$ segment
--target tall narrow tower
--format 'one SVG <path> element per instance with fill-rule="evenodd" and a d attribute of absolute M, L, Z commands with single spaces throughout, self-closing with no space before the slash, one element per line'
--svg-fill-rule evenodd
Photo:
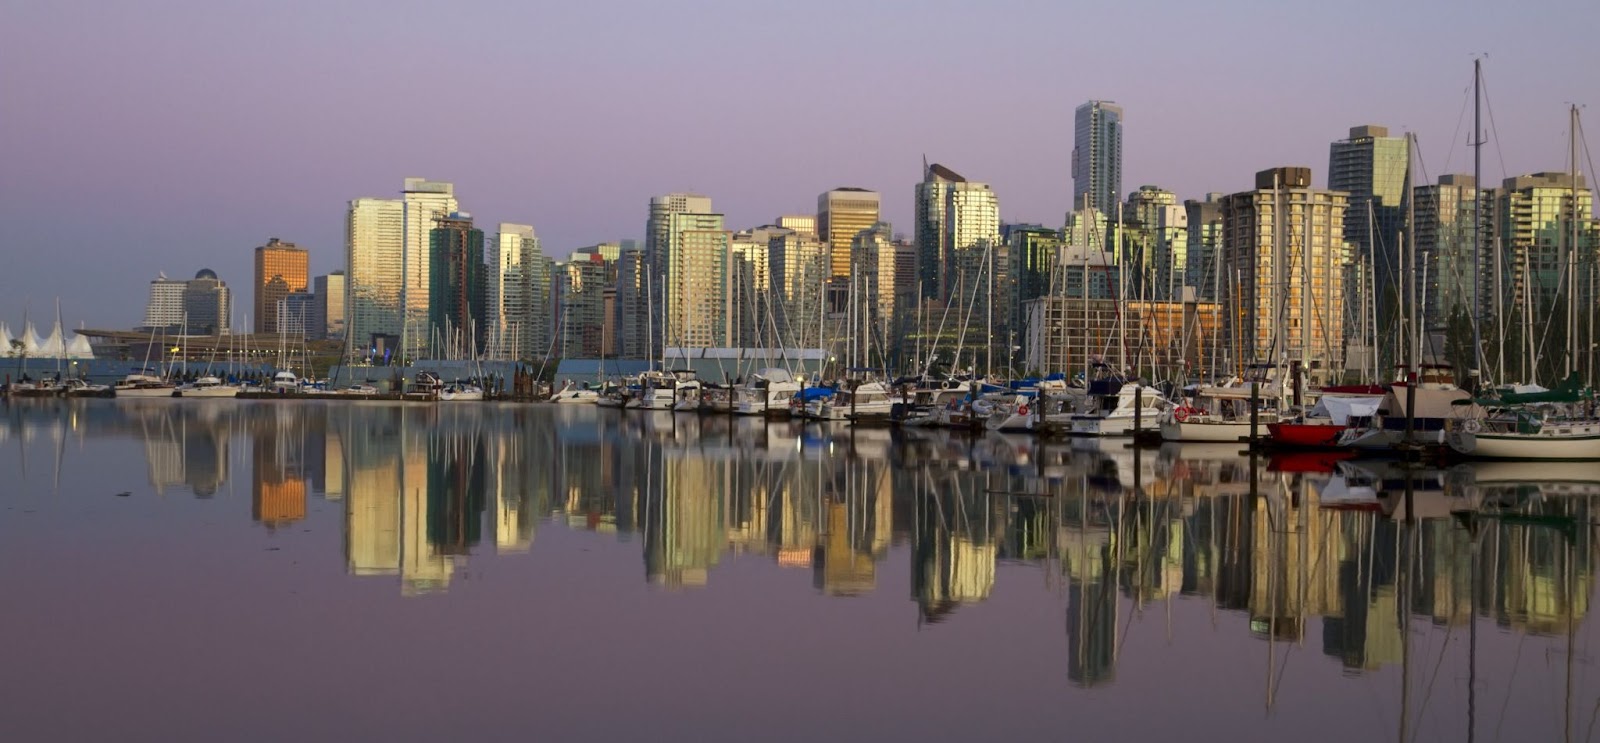
<path fill-rule="evenodd" d="M 1103 213 L 1113 213 L 1121 198 L 1123 109 L 1109 101 L 1091 100 L 1079 106 L 1075 114 L 1074 148 L 1072 158 L 1073 196 L 1072 210 L 1091 208 Z"/>

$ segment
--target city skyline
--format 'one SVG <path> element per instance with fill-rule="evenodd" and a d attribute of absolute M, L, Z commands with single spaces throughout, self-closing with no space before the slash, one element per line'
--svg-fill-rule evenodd
<path fill-rule="evenodd" d="M 1384 124 L 1394 136 L 1415 131 L 1428 178 L 1472 170 L 1462 118 L 1473 50 L 1490 52 L 1485 69 L 1495 126 L 1484 154 L 1484 182 L 1565 168 L 1566 101 L 1600 101 L 1581 71 L 1593 67 L 1580 37 L 1600 8 L 1572 2 L 1554 29 L 1508 7 L 1449 14 L 1457 33 L 1417 38 L 1448 6 L 1422 5 L 1385 11 L 1393 25 L 1359 24 L 1373 45 L 1415 50 L 1407 60 L 1351 58 L 1317 91 L 1260 64 L 1248 44 L 1210 45 L 1197 61 L 1174 41 L 1214 32 L 1263 38 L 1294 30 L 1305 54 L 1335 57 L 1362 15 L 1329 8 L 1290 14 L 1251 5 L 1256 21 L 1236 28 L 1227 9 L 1174 6 L 1148 34 L 1149 54 L 1125 48 L 1128 40 L 1087 38 L 1071 49 L 1024 48 L 957 73 L 964 86 L 920 80 L 909 43 L 960 43 L 1025 27 L 1116 22 L 1113 9 L 937 9 L 911 14 L 907 5 L 885 4 L 865 10 L 860 29 L 833 29 L 782 10 L 726 6 L 706 22 L 736 47 L 716 54 L 651 34 L 673 14 L 649 6 L 567 9 L 560 17 L 484 3 L 442 20 L 402 7 L 379 22 L 366 13 L 334 14 L 313 30 L 279 19 L 279 10 L 112 9 L 89 20 L 45 4 L 18 9 L 0 40 L 0 68 L 27 71 L 4 78 L 11 135 L 0 142 L 9 170 L 0 187 L 0 241 L 14 257 L 0 284 L 0 316 L 15 320 L 61 299 L 68 326 L 127 327 L 143 301 L 143 282 L 160 271 L 184 276 L 205 265 L 242 286 L 253 247 L 270 234 L 308 248 L 314 276 L 342 268 L 343 209 L 353 197 L 396 198 L 392 184 L 417 173 L 453 182 L 483 223 L 532 223 L 552 256 L 601 242 L 641 238 L 637 204 L 653 194 L 690 190 L 714 197 L 732 230 L 763 224 L 774 214 L 805 213 L 819 192 L 846 183 L 884 193 L 882 218 L 908 231 L 920 160 L 958 163 L 1003 195 L 1002 220 L 1059 226 L 1071 200 L 1072 111 L 1088 99 L 1113 99 L 1128 112 L 1122 192 L 1156 184 L 1187 199 L 1248 189 L 1255 171 L 1285 164 L 1310 166 L 1321 188 L 1328 145 L 1357 125 Z M 515 92 L 529 100 L 521 114 L 459 121 L 427 115 L 392 123 L 409 71 L 427 71 L 422 57 L 404 52 L 440 25 L 494 39 L 534 24 L 538 49 L 523 58 L 488 52 L 463 57 L 447 78 L 486 100 Z M 731 103 L 781 84 L 802 95 L 828 89 L 844 102 L 878 111 L 840 127 L 809 117 L 734 123 L 635 80 L 639 64 L 656 59 L 702 71 L 715 95 Z M 861 51 L 819 68 L 778 58 L 746 66 L 717 65 L 722 53 L 757 47 L 776 24 Z M 253 26 L 293 42 L 303 53 L 292 60 L 259 57 L 224 39 Z M 622 51 L 559 76 L 549 73 L 575 56 L 571 39 L 612 31 Z M 1027 116 L 996 117 L 994 96 L 1018 95 L 1038 90 Z M 1133 59 L 1091 79 L 1071 73 L 1087 58 Z M 896 102 L 932 95 L 949 99 L 939 120 Z M 119 63 L 65 56 L 87 37 Z M 89 257 L 69 276 L 53 258 L 62 251 Z M 838 77 L 858 57 L 872 62 L 858 80 Z M 864 29 L 892 25 L 901 33 L 885 42 Z M 137 181 L 159 184 L 149 195 L 125 185 Z M 274 111 L 317 110 L 306 116 L 262 115 Z M 346 31 L 356 36 L 349 46 L 329 42 Z M 189 218 L 166 217 L 175 202 Z M 971 136 L 980 119 L 987 136 Z"/>

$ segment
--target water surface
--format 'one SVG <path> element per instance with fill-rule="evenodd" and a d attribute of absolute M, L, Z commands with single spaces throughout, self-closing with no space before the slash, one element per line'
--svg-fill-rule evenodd
<path fill-rule="evenodd" d="M 794 740 L 980 740 L 1031 737 L 1090 740 L 1590 740 L 1600 697 L 1593 664 L 1594 518 L 1600 478 L 1590 465 L 1468 466 L 1428 470 L 1240 457 L 1236 446 L 1171 446 L 1135 452 L 1120 444 L 896 432 L 554 406 L 148 400 L 14 401 L 0 404 L 0 634 L 0 740 Z"/>

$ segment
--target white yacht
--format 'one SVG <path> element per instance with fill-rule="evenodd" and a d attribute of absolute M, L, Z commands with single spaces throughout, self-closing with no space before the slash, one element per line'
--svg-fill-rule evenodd
<path fill-rule="evenodd" d="M 448 402 L 481 401 L 485 399 L 485 390 L 473 380 L 456 380 L 441 389 L 438 394 L 439 400 Z"/>
<path fill-rule="evenodd" d="M 207 375 L 199 378 L 192 383 L 180 386 L 175 391 L 176 396 L 184 398 L 235 398 L 239 393 L 241 389 L 237 386 L 225 384 L 219 377 Z"/>
<path fill-rule="evenodd" d="M 596 404 L 600 398 L 599 392 L 584 385 L 578 385 L 568 381 L 563 388 L 551 396 L 550 402 L 558 404 Z"/>
<path fill-rule="evenodd" d="M 1160 431 L 1160 413 L 1173 406 L 1156 389 L 1136 383 L 1123 385 L 1114 394 L 1091 396 L 1088 401 L 1094 409 L 1090 412 L 1071 415 L 1069 419 L 1071 434 L 1085 436 L 1128 436 L 1134 434 L 1136 421 L 1139 430 L 1153 432 Z"/>
<path fill-rule="evenodd" d="M 734 388 L 733 412 L 740 415 L 789 416 L 789 402 L 802 387 L 791 376 L 788 371 L 780 368 L 765 368 L 756 372 L 741 386 Z"/>
<path fill-rule="evenodd" d="M 127 398 L 155 398 L 172 397 L 176 389 L 176 385 L 150 373 L 148 369 L 133 371 L 113 387 L 115 397 Z"/>

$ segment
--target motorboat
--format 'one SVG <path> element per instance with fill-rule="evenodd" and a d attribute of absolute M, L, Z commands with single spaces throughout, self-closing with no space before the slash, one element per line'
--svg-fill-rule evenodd
<path fill-rule="evenodd" d="M 238 386 L 225 384 L 219 377 L 211 375 L 205 375 L 188 384 L 176 388 L 175 395 L 184 398 L 235 398 L 241 390 Z"/>
<path fill-rule="evenodd" d="M 581 385 L 568 381 L 562 388 L 551 396 L 550 402 L 558 404 L 593 404 L 598 403 L 601 396 L 599 392 L 588 387 L 587 384 Z"/>
<path fill-rule="evenodd" d="M 765 368 L 755 372 L 744 384 L 733 388 L 733 412 L 740 415 L 787 416 L 790 412 L 789 403 L 801 389 L 800 384 L 794 380 L 787 370 L 780 368 Z"/>
<path fill-rule="evenodd" d="M 177 386 L 154 374 L 150 373 L 150 369 L 141 369 L 132 372 L 125 376 L 123 380 L 113 386 L 113 392 L 116 397 L 123 398 L 160 398 L 173 397 Z"/>
<path fill-rule="evenodd" d="M 1080 436 L 1129 436 L 1138 431 L 1156 432 L 1160 430 L 1160 414 L 1173 406 L 1157 389 L 1137 383 L 1120 385 L 1110 394 L 1096 394 L 1092 387 L 1086 401 L 1092 408 L 1090 412 L 1072 414 L 1069 418 L 1070 434 Z"/>
<path fill-rule="evenodd" d="M 439 400 L 447 402 L 480 401 L 485 400 L 485 390 L 474 380 L 456 380 L 441 389 L 438 394 Z"/>
<path fill-rule="evenodd" d="M 1381 389 L 1346 392 L 1344 388 L 1325 388 L 1321 392 L 1316 403 L 1311 410 L 1293 418 L 1281 420 L 1268 424 L 1269 437 L 1267 443 L 1276 448 L 1297 449 L 1316 449 L 1337 448 L 1342 434 L 1349 427 L 1351 418 L 1361 419 L 1372 416 L 1377 410 L 1384 394 Z"/>
<path fill-rule="evenodd" d="M 1276 386 L 1271 383 L 1244 383 L 1234 379 L 1222 385 L 1201 385 L 1193 389 L 1190 399 L 1182 404 L 1175 404 L 1160 413 L 1159 422 L 1162 438 L 1166 441 L 1181 441 L 1231 443 L 1250 440 L 1252 435 L 1252 398 L 1255 402 L 1254 422 L 1261 427 L 1253 433 L 1258 436 L 1267 430 L 1265 426 L 1278 420 L 1277 411 L 1266 404 L 1280 396 L 1275 388 L 1270 394 L 1267 388 Z"/>

